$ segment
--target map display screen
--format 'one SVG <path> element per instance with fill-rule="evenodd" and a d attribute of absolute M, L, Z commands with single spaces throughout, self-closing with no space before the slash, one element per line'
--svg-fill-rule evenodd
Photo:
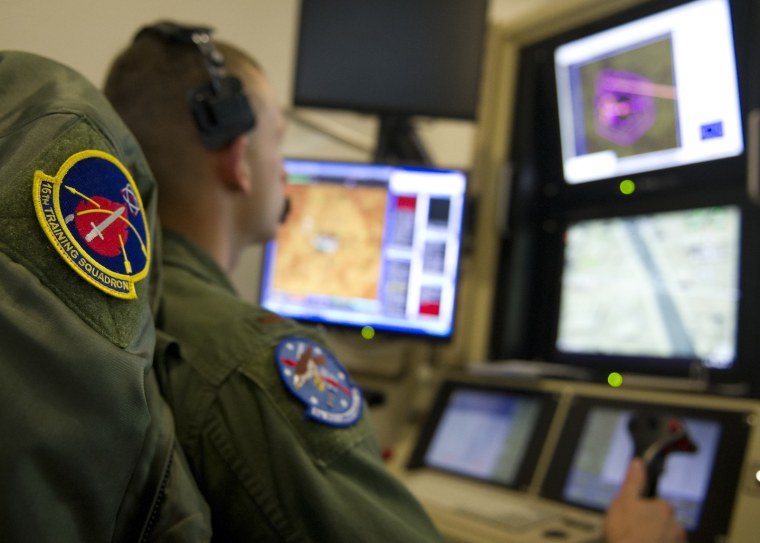
<path fill-rule="evenodd" d="M 365 164 L 294 160 L 286 160 L 288 178 L 286 190 L 292 209 L 275 240 L 266 245 L 260 297 L 263 306 L 284 316 L 309 321 L 447 338 L 452 334 L 466 184 L 466 176 L 462 171 Z"/>
<path fill-rule="evenodd" d="M 738 496 L 744 488 L 740 478 L 746 473 L 747 446 L 751 425 L 746 408 L 717 402 L 711 407 L 703 394 L 676 394 L 666 391 L 654 396 L 631 390 L 603 398 L 580 394 L 575 396 L 569 409 L 541 490 L 542 497 L 601 512 L 606 511 L 623 484 L 631 460 L 636 451 L 630 427 L 632 417 L 640 416 L 645 435 L 638 452 L 641 457 L 651 458 L 655 451 L 650 447 L 663 436 L 652 429 L 659 427 L 663 432 L 674 429 L 673 421 L 680 423 L 693 447 L 683 449 L 676 447 L 665 456 L 657 481 L 652 480 L 654 494 L 672 504 L 676 518 L 688 531 L 688 541 L 695 543 L 713 543 L 720 534 L 727 534 Z M 686 400 L 670 404 L 671 399 Z"/>
<path fill-rule="evenodd" d="M 556 347 L 560 353 L 593 354 L 693 360 L 711 368 L 728 369 L 735 363 L 738 317 L 741 213 L 737 206 L 723 206 L 581 221 L 570 224 L 565 234 L 565 246 Z"/>
<path fill-rule="evenodd" d="M 600 510 L 606 510 L 619 490 L 634 452 L 633 442 L 628 430 L 628 424 L 633 412 L 613 407 L 595 407 L 589 412 L 565 482 L 563 496 L 567 501 Z M 719 421 L 695 418 L 683 418 L 683 423 L 690 438 L 696 445 L 696 452 L 688 454 L 675 452 L 667 456 L 663 474 L 658 483 L 658 495 L 674 505 L 678 521 L 688 530 L 692 530 L 698 525 L 709 487 L 721 434 L 721 425 Z"/>
<path fill-rule="evenodd" d="M 537 425 L 542 405 L 540 398 L 495 391 L 491 392 L 462 388 L 453 392 L 439 421 L 424 457 L 425 465 L 468 476 L 513 486 L 515 483 Z"/>
<path fill-rule="evenodd" d="M 555 67 L 564 177 L 567 183 L 574 184 L 737 156 L 743 152 L 742 127 L 731 15 L 728 0 L 697 0 L 591 35 L 561 45 L 555 51 Z"/>

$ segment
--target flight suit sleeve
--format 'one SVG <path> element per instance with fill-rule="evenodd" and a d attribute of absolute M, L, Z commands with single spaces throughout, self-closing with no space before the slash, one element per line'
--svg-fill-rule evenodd
<path fill-rule="evenodd" d="M 241 371 L 229 379 L 210 410 L 201 435 L 197 471 L 203 474 L 202 484 L 211 504 L 216 537 L 226 541 L 351 542 L 440 542 L 440 537 L 425 512 L 404 486 L 387 472 L 365 417 L 350 428 L 335 428 L 304 418 L 302 406 L 291 398 L 282 398 L 288 403 L 280 404 L 277 400 L 283 391 L 266 389 Z"/>

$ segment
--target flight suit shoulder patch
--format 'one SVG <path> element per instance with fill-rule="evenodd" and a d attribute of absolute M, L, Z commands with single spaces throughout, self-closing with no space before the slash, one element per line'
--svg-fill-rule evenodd
<path fill-rule="evenodd" d="M 350 426 L 356 423 L 362 415 L 363 401 L 360 389 L 353 384 L 347 371 L 339 362 L 333 353 L 314 340 L 300 336 L 287 336 L 280 341 L 275 350 L 275 360 L 279 374 L 286 388 L 306 406 L 306 416 L 314 421 L 333 426 L 341 427 Z"/>
<path fill-rule="evenodd" d="M 147 276 L 150 263 L 150 243 L 148 226 L 139 191 L 130 173 L 116 157 L 99 150 L 85 150 L 70 156 L 53 176 L 38 169 L 34 174 L 33 197 L 37 218 L 48 239 L 59 254 L 73 270 L 88 282 L 109 295 L 124 299 L 136 299 L 135 284 Z"/>

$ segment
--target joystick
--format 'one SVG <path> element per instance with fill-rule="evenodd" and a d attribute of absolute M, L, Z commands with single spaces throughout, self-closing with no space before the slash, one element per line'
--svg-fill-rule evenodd
<path fill-rule="evenodd" d="M 634 413 L 629 422 L 628 428 L 634 442 L 634 456 L 641 458 L 644 462 L 647 474 L 647 483 L 643 493 L 643 497 L 656 497 L 659 478 L 663 471 L 665 459 L 670 453 L 677 452 L 694 453 L 697 449 L 696 444 L 690 438 L 682 421 L 676 417 L 661 413 Z"/>

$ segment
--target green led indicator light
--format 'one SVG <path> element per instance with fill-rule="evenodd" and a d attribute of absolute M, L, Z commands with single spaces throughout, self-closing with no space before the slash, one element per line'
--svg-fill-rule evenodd
<path fill-rule="evenodd" d="M 373 339 L 375 335 L 375 329 L 370 326 L 364 326 L 361 330 L 361 334 L 364 339 L 369 340 Z"/>
<path fill-rule="evenodd" d="M 632 194 L 635 190 L 635 184 L 631 179 L 626 179 L 621 182 L 619 187 L 622 194 L 627 195 Z"/>
<path fill-rule="evenodd" d="M 623 382 L 623 378 L 621 374 L 616 372 L 609 373 L 608 380 L 609 385 L 614 388 L 619 388 Z"/>

